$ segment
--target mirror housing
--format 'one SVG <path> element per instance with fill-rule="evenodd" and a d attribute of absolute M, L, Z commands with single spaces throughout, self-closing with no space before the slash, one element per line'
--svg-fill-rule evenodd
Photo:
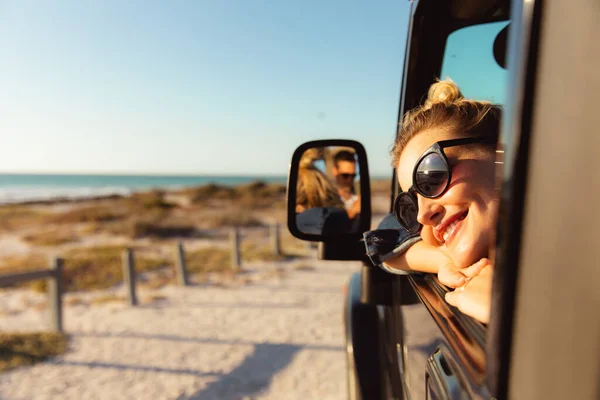
<path fill-rule="evenodd" d="M 293 154 L 288 177 L 287 192 L 287 200 L 288 228 L 291 234 L 300 239 L 310 241 L 345 243 L 355 243 L 362 238 L 362 233 L 370 229 L 371 215 L 370 183 L 366 151 L 360 142 L 350 140 L 328 139 L 307 142 L 298 147 Z M 307 196 L 302 192 L 306 186 L 303 181 L 299 186 L 299 181 L 308 179 L 304 172 L 310 171 L 318 182 L 336 188 L 335 183 L 338 178 L 331 176 L 334 169 L 334 155 L 343 151 L 354 155 L 356 173 L 359 177 L 359 181 L 356 185 L 350 180 L 350 186 L 359 188 L 360 214 L 355 214 L 349 209 L 345 209 L 342 201 L 338 198 L 339 205 L 331 206 L 324 201 L 318 205 L 302 204 Z M 345 179 L 349 179 L 351 174 L 341 174 L 337 175 L 346 175 Z"/>

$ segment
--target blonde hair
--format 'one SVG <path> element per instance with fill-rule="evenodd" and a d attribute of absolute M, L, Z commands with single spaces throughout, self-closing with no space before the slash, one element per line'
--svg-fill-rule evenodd
<path fill-rule="evenodd" d="M 336 207 L 343 208 L 344 205 L 334 184 L 329 180 L 325 174 L 311 164 L 309 165 L 305 162 L 301 164 L 298 173 L 298 178 L 296 196 L 296 204 L 305 208 L 326 207 Z"/>
<path fill-rule="evenodd" d="M 428 96 L 423 105 L 407 112 L 404 116 L 392 150 L 392 166 L 397 167 L 403 149 L 412 138 L 422 132 L 433 129 L 443 129 L 459 133 L 465 137 L 472 136 L 486 136 L 499 137 L 499 124 L 502 111 L 501 106 L 484 101 L 466 100 L 456 84 L 447 78 L 432 84 L 428 92 Z"/>

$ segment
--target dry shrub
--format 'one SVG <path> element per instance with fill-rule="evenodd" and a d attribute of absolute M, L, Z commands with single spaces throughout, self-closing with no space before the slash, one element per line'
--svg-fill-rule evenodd
<path fill-rule="evenodd" d="M 96 289 L 103 289 L 111 287 L 123 281 L 122 269 L 122 258 L 124 246 L 99 246 L 97 247 L 78 248 L 68 251 L 64 256 L 65 261 L 64 270 L 64 286 L 67 291 L 87 290 Z M 169 260 L 162 258 L 150 257 L 134 253 L 135 257 L 135 269 L 137 273 L 159 269 L 169 264 Z"/>
<path fill-rule="evenodd" d="M 230 251 L 219 247 L 214 246 L 199 249 L 186 253 L 187 271 L 191 273 L 228 272 L 232 272 L 231 259 L 231 255 Z"/>
<path fill-rule="evenodd" d="M 0 206 L 0 229 L 9 230 L 22 229 L 22 228 L 44 224 L 48 218 L 48 214 L 42 211 L 38 210 L 31 206 L 27 206 L 21 205 L 17 206 L 13 205 Z"/>
<path fill-rule="evenodd" d="M 236 193 L 234 189 L 230 187 L 226 186 L 218 185 L 214 183 L 211 183 L 206 185 L 190 189 L 189 188 L 186 192 L 189 196 L 192 204 L 200 204 L 213 199 L 222 200 L 228 200 L 236 198 Z"/>
<path fill-rule="evenodd" d="M 236 192 L 243 196 L 247 196 L 255 198 L 276 198 L 284 196 L 286 192 L 286 188 L 285 185 L 273 183 L 267 183 L 260 181 L 256 181 L 248 184 L 242 185 L 236 187 Z"/>
<path fill-rule="evenodd" d="M 167 238 L 188 237 L 193 236 L 196 231 L 195 227 L 187 224 L 183 225 L 179 225 L 170 223 L 157 223 L 149 221 L 138 220 L 136 221 L 130 221 L 130 229 L 128 233 L 128 237 L 135 238 L 151 237 L 160 238 Z"/>
<path fill-rule="evenodd" d="M 92 222 L 79 227 L 78 232 L 78 234 L 83 235 L 89 235 L 96 234 L 102 232 L 104 225 L 100 223 Z M 120 222 L 119 225 L 121 225 Z"/>
<path fill-rule="evenodd" d="M 203 205 L 220 200 L 221 204 L 228 203 L 246 207 L 258 208 L 262 208 L 285 203 L 285 195 L 286 189 L 284 185 L 278 184 L 269 184 L 259 181 L 234 187 L 219 185 L 213 183 L 188 190 L 184 192 L 188 195 L 192 204 L 199 205 Z"/>
<path fill-rule="evenodd" d="M 125 210 L 119 210 L 118 207 L 103 205 L 98 206 L 89 206 L 73 209 L 66 212 L 55 215 L 48 219 L 50 223 L 66 224 L 83 223 L 95 223 L 115 221 L 124 219 L 126 216 Z"/>
<path fill-rule="evenodd" d="M 0 274 L 12 274 L 37 270 L 49 269 L 49 260 L 46 258 L 38 254 L 28 254 L 24 256 L 13 256 L 0 259 Z M 22 282 L 9 287 L 27 287 L 41 291 L 45 289 L 45 280 L 34 280 L 36 281 Z"/>
<path fill-rule="evenodd" d="M 52 229 L 54 230 L 42 231 L 33 233 L 23 236 L 22 239 L 26 242 L 32 245 L 43 246 L 55 246 L 63 244 L 77 241 L 76 235 L 72 232 L 68 230 L 62 229 Z"/>
<path fill-rule="evenodd" d="M 130 218 L 126 221 L 112 222 L 86 228 L 93 232 L 100 232 L 104 231 L 114 235 L 125 236 L 134 239 L 149 237 L 163 239 L 196 236 L 196 226 L 178 219 L 172 218 L 160 211 L 156 212 L 150 211 L 143 215 Z"/>
<path fill-rule="evenodd" d="M 135 193 L 127 199 L 127 203 L 130 208 L 134 210 L 137 209 L 151 210 L 152 209 L 169 210 L 177 206 L 166 201 L 165 196 L 165 192 L 161 190 L 152 190 L 147 192 L 141 192 Z"/>
<path fill-rule="evenodd" d="M 288 256 L 281 254 L 275 254 L 270 246 L 259 245 L 255 243 L 250 242 L 246 242 L 242 244 L 241 253 L 242 260 L 247 262 L 258 261 L 280 261 L 289 258 Z"/>
<path fill-rule="evenodd" d="M 256 181 L 245 185 L 241 185 L 236 188 L 236 190 L 239 196 L 239 203 L 244 206 L 249 206 L 253 208 L 268 208 L 285 206 L 285 199 L 286 189 L 285 185 L 272 183 L 270 184 L 260 181 Z"/>
<path fill-rule="evenodd" d="M 67 337 L 63 334 L 53 333 L 48 332 L 46 333 L 0 333 L 0 373 L 16 367 L 30 365 L 43 361 L 50 357 L 59 355 L 66 352 L 68 345 Z"/>
<path fill-rule="evenodd" d="M 165 201 L 165 195 L 163 191 L 153 190 L 154 191 L 136 193 L 126 198 L 118 198 L 98 205 L 79 207 L 66 212 L 57 214 L 50 218 L 48 222 L 64 224 L 83 223 L 95 223 L 98 225 L 119 221 L 120 222 L 132 216 L 141 215 L 147 218 L 163 218 L 168 215 L 169 210 L 173 209 L 176 206 Z"/>
<path fill-rule="evenodd" d="M 255 216 L 248 212 L 234 211 L 221 211 L 223 212 L 208 214 L 203 220 L 204 225 L 210 228 L 229 227 L 253 227 L 264 226 L 263 222 Z"/>
<path fill-rule="evenodd" d="M 105 289 L 122 282 L 122 262 L 123 246 L 99 246 L 97 247 L 82 247 L 69 250 L 63 255 L 64 261 L 63 282 L 65 291 L 74 291 L 100 289 Z M 47 268 L 48 262 L 42 257 L 35 255 L 29 255 L 24 257 L 12 257 L 0 261 L 0 273 L 16 273 Z M 138 253 L 135 257 L 135 272 L 142 272 L 154 270 L 169 265 L 170 261 L 159 257 L 151 257 Z M 46 291 L 46 280 L 37 280 L 17 285 L 26 286 L 39 291 Z"/>

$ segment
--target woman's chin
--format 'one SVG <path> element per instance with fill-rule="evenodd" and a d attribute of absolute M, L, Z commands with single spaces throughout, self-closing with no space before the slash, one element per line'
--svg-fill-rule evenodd
<path fill-rule="evenodd" d="M 456 243 L 456 247 L 450 250 L 450 255 L 453 260 L 455 265 L 459 268 L 465 268 L 473 264 L 478 261 L 485 256 L 479 249 L 478 243 L 473 244 L 472 242 L 468 243 L 463 243 L 461 240 L 461 243 Z"/>
<path fill-rule="evenodd" d="M 453 261 L 456 267 L 461 268 L 459 269 L 465 268 L 473 264 L 473 262 L 470 262 L 470 259 L 462 257 L 452 257 L 453 259 Z"/>

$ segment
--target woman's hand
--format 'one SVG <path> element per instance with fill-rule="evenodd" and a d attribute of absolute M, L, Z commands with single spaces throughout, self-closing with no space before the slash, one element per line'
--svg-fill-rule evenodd
<path fill-rule="evenodd" d="M 445 298 L 448 303 L 456 307 L 462 312 L 484 323 L 489 323 L 491 300 L 491 294 L 493 271 L 493 266 L 489 259 L 483 259 L 473 265 L 462 270 L 466 274 L 474 274 L 467 276 L 470 278 L 467 283 L 446 294 Z"/>
<path fill-rule="evenodd" d="M 448 256 L 447 262 L 442 264 L 439 268 L 438 273 L 438 278 L 441 283 L 452 288 L 456 288 L 465 285 L 469 280 L 471 278 L 479 274 L 482 269 L 489 263 L 489 260 L 483 259 L 468 267 L 462 268 L 455 266 L 451 259 Z"/>

